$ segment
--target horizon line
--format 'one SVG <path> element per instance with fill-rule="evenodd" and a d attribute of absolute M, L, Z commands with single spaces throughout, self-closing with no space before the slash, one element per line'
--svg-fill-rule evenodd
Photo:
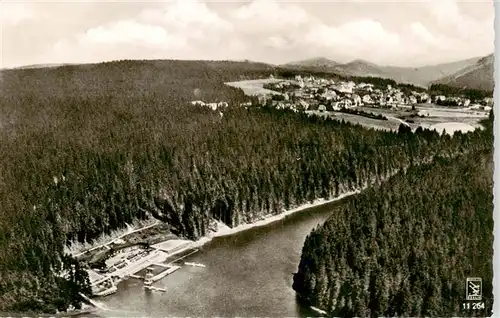
<path fill-rule="evenodd" d="M 339 65 L 346 65 L 351 63 L 360 61 L 368 64 L 372 64 L 379 67 L 415 68 L 420 68 L 445 64 L 450 64 L 472 59 L 478 59 L 494 55 L 494 52 L 484 55 L 474 56 L 458 60 L 454 60 L 440 63 L 415 66 L 404 66 L 384 64 L 379 64 L 360 58 L 353 59 L 348 62 L 343 63 L 335 61 L 334 59 L 323 56 L 319 56 L 307 58 L 281 63 L 274 63 L 248 59 L 191 59 L 169 58 L 155 58 L 129 59 L 125 58 L 121 59 L 104 60 L 93 62 L 56 62 L 46 63 L 26 64 L 17 66 L 5 67 L 0 68 L 0 70 L 13 70 L 27 68 L 46 68 L 66 66 L 101 64 L 105 63 L 125 61 L 198 61 L 223 62 L 256 63 L 265 64 L 271 66 L 280 67 L 289 65 L 294 67 L 294 63 L 298 63 L 318 59 L 324 59 L 338 64 Z"/>

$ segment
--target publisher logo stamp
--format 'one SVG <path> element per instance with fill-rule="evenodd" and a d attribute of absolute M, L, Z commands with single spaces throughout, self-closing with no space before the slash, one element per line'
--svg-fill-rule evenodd
<path fill-rule="evenodd" d="M 471 278 L 467 278 L 466 283 L 466 300 L 481 300 L 482 298 L 482 278 L 473 277 Z"/>

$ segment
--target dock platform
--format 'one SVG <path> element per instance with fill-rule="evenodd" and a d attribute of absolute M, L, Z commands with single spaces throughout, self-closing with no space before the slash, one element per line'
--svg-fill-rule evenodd
<path fill-rule="evenodd" d="M 170 274 L 174 272 L 180 268 L 180 266 L 168 266 L 166 270 L 151 278 L 152 281 L 155 282 Z"/>

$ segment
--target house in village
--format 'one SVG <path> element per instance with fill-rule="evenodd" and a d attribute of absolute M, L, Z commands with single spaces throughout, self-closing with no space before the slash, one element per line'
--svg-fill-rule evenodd
<path fill-rule="evenodd" d="M 446 96 L 442 95 L 437 95 L 436 97 L 435 95 L 434 102 L 437 103 L 439 101 L 444 101 L 446 100 Z"/>
<path fill-rule="evenodd" d="M 416 96 L 412 95 L 409 97 L 409 103 L 413 105 L 418 103 Z"/>
<path fill-rule="evenodd" d="M 280 101 L 280 102 L 277 103 L 276 108 L 279 109 L 284 109 L 285 107 L 285 103 L 284 103 Z"/>
<path fill-rule="evenodd" d="M 488 106 L 492 106 L 494 101 L 494 99 L 490 97 L 487 97 L 483 99 L 483 102 Z"/>
<path fill-rule="evenodd" d="M 215 103 L 216 102 L 210 103 L 206 103 L 202 101 L 192 101 L 191 104 L 194 105 L 207 107 L 213 109 L 211 110 L 216 110 L 219 108 L 224 108 L 228 107 L 228 103 L 227 102 L 223 102 Z"/>
<path fill-rule="evenodd" d="M 353 91 L 353 89 L 355 85 L 352 81 L 348 83 L 341 83 L 337 88 L 338 91 L 342 93 L 347 93 L 351 94 Z M 349 84 L 351 83 L 354 84 L 354 85 Z"/>
<path fill-rule="evenodd" d="M 191 104 L 195 106 L 197 105 L 200 106 L 204 106 L 205 104 L 203 101 L 199 100 L 197 101 L 192 101 Z"/>
<path fill-rule="evenodd" d="M 389 95 L 385 97 L 385 104 L 388 106 L 394 104 L 394 100 L 392 96 L 390 95 Z"/>
<path fill-rule="evenodd" d="M 400 104 L 404 104 L 404 97 L 402 93 L 400 92 L 398 92 L 393 95 L 393 99 L 394 103 Z"/>
<path fill-rule="evenodd" d="M 372 92 L 374 87 L 374 85 L 373 84 L 361 83 L 357 85 L 358 90 L 359 89 L 363 89 L 369 92 Z"/>
<path fill-rule="evenodd" d="M 339 111 L 341 109 L 340 102 L 336 101 L 337 102 L 333 102 L 332 101 L 331 106 L 334 111 Z"/>
<path fill-rule="evenodd" d="M 379 97 L 379 105 L 382 106 L 386 106 L 386 97 L 382 95 L 382 96 Z"/>
<path fill-rule="evenodd" d="M 340 101 L 339 106 L 344 108 L 349 108 L 353 107 L 353 103 L 351 99 L 345 98 Z"/>
<path fill-rule="evenodd" d="M 303 100 L 300 100 L 299 103 L 300 107 L 301 107 L 305 110 L 307 110 L 309 107 L 309 103 Z"/>
<path fill-rule="evenodd" d="M 353 94 L 351 98 L 352 98 L 352 103 L 354 108 L 355 107 L 362 106 L 362 101 L 361 97 L 357 94 Z"/>
<path fill-rule="evenodd" d="M 331 90 L 326 90 L 321 96 L 327 100 L 335 100 L 337 97 L 337 95 L 335 91 Z"/>
<path fill-rule="evenodd" d="M 374 101 L 370 95 L 369 94 L 365 94 L 362 99 L 363 104 L 373 104 L 374 102 Z"/>
<path fill-rule="evenodd" d="M 420 93 L 419 96 L 419 102 L 427 102 L 429 100 L 430 96 L 426 93 Z"/>
<path fill-rule="evenodd" d="M 319 104 L 318 111 L 321 112 L 325 112 L 326 110 L 326 106 L 322 104 L 320 106 Z"/>
<path fill-rule="evenodd" d="M 215 111 L 215 109 L 216 111 L 218 107 L 218 103 L 209 103 L 205 105 Z"/>

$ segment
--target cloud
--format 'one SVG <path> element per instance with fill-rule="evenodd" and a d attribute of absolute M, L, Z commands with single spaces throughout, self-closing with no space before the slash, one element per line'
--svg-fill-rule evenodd
<path fill-rule="evenodd" d="M 362 6 L 354 1 L 315 4 L 316 10 L 329 11 L 328 15 L 315 12 L 306 3 L 257 0 L 246 3 L 225 3 L 209 4 L 198 1 L 186 1 L 179 0 L 163 3 L 147 4 L 134 11 L 132 7 L 119 14 L 110 11 L 105 14 L 99 14 L 99 19 L 88 22 L 76 32 L 50 42 L 51 48 L 47 52 L 35 54 L 38 58 L 48 59 L 52 62 L 95 62 L 103 60 L 129 58 L 234 59 L 249 59 L 278 63 L 321 55 L 343 62 L 360 58 L 376 63 L 403 65 L 415 61 L 419 64 L 428 64 L 486 54 L 493 49 L 493 13 L 486 19 L 476 20 L 460 10 L 455 2 L 448 0 L 435 0 L 412 4 L 413 12 L 400 12 L 409 16 L 395 24 L 390 20 L 396 9 L 385 12 L 380 2 L 375 8 L 381 8 L 376 17 L 368 10 L 362 14 L 357 12 Z M 31 10 L 23 11 L 23 5 L 9 7 L 9 23 L 18 23 L 39 17 Z M 100 3 L 86 6 L 86 17 L 103 8 Z M 353 16 L 349 19 L 335 19 L 346 13 Z M 6 59 L 16 60 L 15 53 L 7 53 Z M 351 4 L 351 10 L 342 11 Z M 395 6 L 397 2 L 386 5 Z M 103 23 L 104 16 L 109 18 Z M 121 4 L 112 8 L 121 8 Z"/>
<path fill-rule="evenodd" d="M 171 37 L 164 28 L 157 26 L 139 23 L 135 21 L 120 21 L 104 26 L 100 26 L 96 28 L 92 28 L 88 30 L 80 37 L 80 41 L 85 42 L 92 42 L 102 44 L 132 44 L 158 46 L 163 46 L 167 45 L 177 47 L 182 47 L 185 43 L 182 39 Z"/>
<path fill-rule="evenodd" d="M 269 47 L 277 49 L 285 49 L 289 45 L 289 41 L 286 39 L 280 36 L 271 36 L 267 38 L 265 42 Z"/>
<path fill-rule="evenodd" d="M 281 3 L 263 0 L 256 0 L 248 4 L 244 5 L 233 11 L 230 17 L 238 31 L 245 33 L 253 33 L 251 34 L 284 32 L 296 29 L 304 26 L 311 22 L 314 18 L 310 16 L 307 12 L 293 3 L 288 3 L 284 5 Z"/>
<path fill-rule="evenodd" d="M 161 24 L 178 29 L 194 26 L 200 27 L 209 25 L 213 28 L 218 28 L 222 29 L 232 27 L 228 23 L 218 16 L 218 14 L 208 8 L 205 2 L 193 1 L 185 1 L 177 0 L 177 1 L 166 3 L 163 8 L 157 9 L 147 9 L 138 14 L 141 18 L 149 22 L 154 23 Z"/>
<path fill-rule="evenodd" d="M 489 18 L 485 20 L 476 20 L 460 11 L 456 1 L 452 0 L 435 0 L 424 3 L 428 11 L 435 19 L 441 31 L 456 38 L 471 39 L 476 36 L 486 33 L 489 35 L 493 35 L 493 27 L 487 28 L 485 23 L 492 23 L 494 15 L 493 10 Z"/>
<path fill-rule="evenodd" d="M 158 8 L 146 9 L 139 13 L 138 20 L 153 24 L 163 28 L 178 37 L 183 37 L 187 40 L 191 39 L 219 41 L 221 36 L 232 31 L 232 24 L 223 19 L 215 12 L 209 9 L 206 4 L 198 1 L 186 1 L 179 0 L 167 3 Z"/>

